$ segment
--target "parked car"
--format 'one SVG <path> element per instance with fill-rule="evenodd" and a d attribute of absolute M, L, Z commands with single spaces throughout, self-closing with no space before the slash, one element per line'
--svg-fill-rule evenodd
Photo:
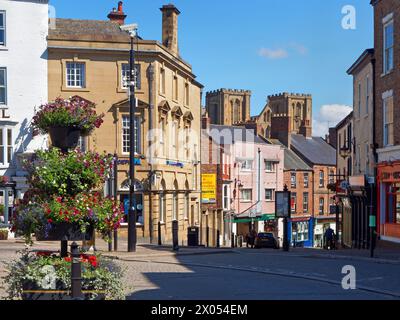
<path fill-rule="evenodd" d="M 261 232 L 263 233 L 258 233 L 258 234 L 255 241 L 255 247 L 258 248 L 270 248 L 279 249 L 279 243 L 277 239 L 275 238 L 273 233 Z"/>

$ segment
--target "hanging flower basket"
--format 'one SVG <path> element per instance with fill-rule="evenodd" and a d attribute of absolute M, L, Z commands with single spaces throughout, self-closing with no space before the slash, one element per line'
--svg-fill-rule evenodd
<path fill-rule="evenodd" d="M 50 127 L 48 131 L 52 142 L 52 146 L 59 148 L 63 152 L 67 152 L 69 149 L 73 149 L 77 147 L 81 133 L 80 129 L 76 127 L 58 126 Z"/>
<path fill-rule="evenodd" d="M 81 135 L 89 135 L 95 128 L 99 128 L 103 122 L 104 114 L 97 115 L 95 109 L 95 104 L 76 96 L 69 99 L 58 98 L 53 102 L 41 105 L 38 109 L 33 118 L 32 125 L 34 130 L 38 130 L 43 134 L 47 134 L 54 127 L 71 127 L 79 130 Z"/>
<path fill-rule="evenodd" d="M 94 226 L 92 225 L 87 226 L 85 232 L 82 231 L 80 224 L 76 223 L 61 222 L 59 223 L 49 223 L 45 225 L 40 229 L 37 230 L 35 234 L 37 241 L 57 241 L 61 240 L 76 241 L 88 241 L 92 240 L 93 236 Z"/>

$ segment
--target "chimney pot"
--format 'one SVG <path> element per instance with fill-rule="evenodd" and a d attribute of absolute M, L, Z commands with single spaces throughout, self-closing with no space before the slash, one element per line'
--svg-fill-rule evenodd
<path fill-rule="evenodd" d="M 125 20 L 127 16 L 127 15 L 124 14 L 123 9 L 123 3 L 124 2 L 120 1 L 118 3 L 118 10 L 114 7 L 107 17 L 111 20 L 110 21 L 118 23 L 119 25 L 123 25 L 125 24 Z"/>

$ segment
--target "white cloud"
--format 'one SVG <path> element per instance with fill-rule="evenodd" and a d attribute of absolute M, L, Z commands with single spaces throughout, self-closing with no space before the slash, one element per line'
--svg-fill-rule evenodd
<path fill-rule="evenodd" d="M 258 51 L 258 55 L 269 59 L 283 59 L 289 57 L 289 52 L 292 53 L 296 53 L 300 55 L 306 55 L 308 52 L 308 48 L 301 44 L 294 42 L 290 42 L 290 43 L 280 48 L 273 49 L 269 48 L 262 48 Z"/>
<path fill-rule="evenodd" d="M 290 44 L 290 48 L 291 46 L 298 54 L 302 55 L 306 55 L 308 52 L 308 48 L 303 45 L 298 43 L 293 42 Z"/>
<path fill-rule="evenodd" d="M 265 48 L 261 48 L 258 53 L 259 55 L 260 56 L 265 57 L 269 59 L 281 59 L 286 58 L 289 56 L 288 51 L 282 48 L 274 49 Z"/>
<path fill-rule="evenodd" d="M 329 132 L 329 128 L 335 126 L 342 120 L 353 110 L 351 106 L 336 104 L 330 105 L 323 105 L 320 109 L 318 115 L 315 116 L 313 120 L 313 136 L 319 136 L 324 137 Z"/>

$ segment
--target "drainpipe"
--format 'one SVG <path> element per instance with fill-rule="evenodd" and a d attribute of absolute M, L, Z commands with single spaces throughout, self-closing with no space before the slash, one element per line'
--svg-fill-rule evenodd
<path fill-rule="evenodd" d="M 258 177 L 258 191 L 257 200 L 258 204 L 257 207 L 260 208 L 262 215 L 262 211 L 261 194 L 261 150 L 262 149 L 258 148 L 258 173 L 257 171 Z M 258 230 L 257 231 L 258 233 Z"/>
<path fill-rule="evenodd" d="M 374 168 L 375 184 L 370 186 L 370 204 L 371 210 L 370 215 L 375 216 L 376 226 L 370 228 L 370 242 L 371 240 L 370 249 L 370 258 L 374 257 L 374 249 L 376 242 L 377 228 L 380 227 L 380 221 L 378 221 L 378 217 L 377 198 L 379 196 L 379 192 L 380 188 L 377 182 L 378 180 L 378 172 L 377 168 L 378 160 L 378 156 L 376 150 L 377 143 L 376 140 L 375 115 L 376 109 L 376 82 L 375 78 L 376 74 L 376 60 L 374 57 L 371 61 L 372 65 L 373 73 L 372 79 L 373 93 L 372 119 L 373 141 L 373 146 L 372 151 L 373 149 Z M 377 188 L 378 189 L 374 192 L 373 188 Z"/>
<path fill-rule="evenodd" d="M 148 127 L 149 133 L 148 137 L 150 142 L 148 146 L 150 152 L 148 152 L 149 156 L 148 160 L 150 172 L 149 173 L 149 177 L 150 181 L 149 186 L 149 225 L 150 243 L 153 244 L 153 219 L 152 212 L 153 214 L 152 193 L 152 181 L 154 172 L 153 171 L 153 155 L 152 151 L 153 137 L 153 121 L 154 99 L 153 89 L 154 83 L 154 65 L 151 63 L 148 69 L 149 87 L 149 100 L 148 121 L 149 125 Z"/>

